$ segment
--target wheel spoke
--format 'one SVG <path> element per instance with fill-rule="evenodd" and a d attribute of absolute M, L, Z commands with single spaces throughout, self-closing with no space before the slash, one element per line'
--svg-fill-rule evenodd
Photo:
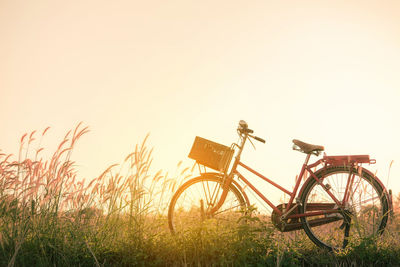
<path fill-rule="evenodd" d="M 369 176 L 368 173 L 352 170 L 350 175 L 350 168 L 345 166 L 340 167 L 330 167 L 323 171 L 317 172 L 318 178 L 323 180 L 325 185 L 329 184 L 331 188 L 330 191 L 336 198 L 343 201 L 343 205 L 339 211 L 344 220 L 326 223 L 321 225 L 312 225 L 312 220 L 323 218 L 323 215 L 302 218 L 303 225 L 306 232 L 310 239 L 319 246 L 329 249 L 339 249 L 344 247 L 350 242 L 357 242 L 361 238 L 377 234 L 386 226 L 388 205 L 386 197 L 382 194 L 383 190 L 380 185 L 374 178 Z M 332 203 L 332 200 L 325 190 L 313 179 L 309 179 L 306 183 L 301 197 L 303 205 L 303 212 L 311 211 L 312 207 L 312 203 Z M 348 192 L 346 197 L 346 191 Z"/>
<path fill-rule="evenodd" d="M 211 198 L 210 201 L 207 197 L 207 193 L 208 191 L 210 197 L 211 195 L 209 189 L 208 183 L 207 182 L 207 187 L 206 189 L 203 182 L 200 184 L 202 184 L 204 192 L 205 192 L 206 201 L 207 205 L 209 203 L 211 205 L 212 205 Z"/>
<path fill-rule="evenodd" d="M 209 175 L 205 177 L 198 177 L 188 181 L 181 186 L 174 195 L 171 201 L 168 214 L 169 226 L 172 233 L 184 233 L 191 229 L 195 229 L 205 223 L 225 230 L 233 228 L 225 226 L 228 224 L 236 223 L 241 215 L 240 211 L 244 211 L 247 205 L 240 191 L 235 186 L 230 185 L 226 199 L 218 211 L 213 214 L 208 214 L 211 209 L 219 199 L 222 191 L 222 179 L 217 176 Z"/>
<path fill-rule="evenodd" d="M 239 204 L 235 206 L 232 206 L 232 207 L 222 210 L 219 211 L 214 213 L 214 215 L 217 215 L 231 210 L 236 209 L 242 205 Z"/>

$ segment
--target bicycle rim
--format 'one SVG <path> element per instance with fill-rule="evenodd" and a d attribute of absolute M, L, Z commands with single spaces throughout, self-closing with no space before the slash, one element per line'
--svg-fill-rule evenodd
<path fill-rule="evenodd" d="M 304 217 L 302 219 L 304 229 L 312 241 L 319 246 L 331 250 L 337 250 L 346 247 L 349 242 L 358 243 L 365 238 L 373 238 L 381 234 L 386 225 L 388 214 L 388 204 L 387 199 L 380 184 L 372 177 L 368 173 L 363 171 L 359 173 L 356 169 L 351 170 L 353 175 L 349 176 L 350 167 L 342 166 L 340 167 L 332 167 L 319 171 L 316 175 L 329 190 L 339 201 L 343 200 L 347 184 L 349 177 L 354 177 L 353 182 L 350 188 L 348 200 L 343 209 L 339 209 L 333 200 L 323 188 L 318 184 L 314 178 L 310 177 L 302 194 L 302 212 L 310 212 L 316 210 L 311 208 L 313 203 L 319 203 L 330 204 L 339 211 L 338 212 L 328 214 Z M 312 226 L 316 219 L 324 219 L 331 222 L 318 226 Z"/>
<path fill-rule="evenodd" d="M 221 180 L 219 177 L 212 175 L 205 175 L 190 180 L 181 186 L 174 195 L 170 203 L 168 217 L 170 229 L 172 233 L 178 233 L 183 234 L 195 229 L 211 229 L 215 230 L 222 229 L 231 229 L 231 226 L 237 223 L 245 210 L 247 205 L 240 191 L 233 185 L 229 186 L 229 191 L 225 201 L 221 208 L 213 214 L 210 213 L 211 209 L 215 206 L 222 193 Z"/>

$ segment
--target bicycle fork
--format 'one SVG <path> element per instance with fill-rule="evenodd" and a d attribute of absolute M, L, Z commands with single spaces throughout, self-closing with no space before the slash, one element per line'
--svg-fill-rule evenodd
<path fill-rule="evenodd" d="M 218 211 L 222 206 L 226 199 L 227 195 L 229 191 L 229 187 L 232 182 L 233 178 L 233 172 L 225 179 L 224 180 L 222 186 L 222 191 L 221 195 L 216 203 L 216 205 L 211 208 L 210 213 L 212 215 Z M 218 197 L 218 193 L 217 192 L 216 197 Z"/>
<path fill-rule="evenodd" d="M 246 133 L 242 138 L 240 145 L 237 145 L 239 149 L 234 162 L 232 166 L 231 170 L 229 174 L 225 174 L 222 183 L 222 188 L 223 190 L 221 196 L 216 204 L 210 211 L 211 215 L 215 214 L 222 206 L 226 199 L 227 195 L 229 191 L 229 186 L 230 186 L 232 182 L 234 177 L 235 171 L 240 161 L 241 154 L 243 150 L 248 134 Z"/>

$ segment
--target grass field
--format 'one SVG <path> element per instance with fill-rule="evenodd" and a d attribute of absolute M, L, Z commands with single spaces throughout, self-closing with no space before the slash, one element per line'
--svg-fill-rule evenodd
<path fill-rule="evenodd" d="M 75 129 L 67 134 L 49 160 L 43 160 L 40 154 L 42 150 L 38 141 L 46 134 L 47 129 L 41 133 L 34 132 L 21 138 L 21 148 L 17 157 L 4 153 L 0 155 L 0 266 L 311 266 L 400 266 L 400 218 L 392 217 L 385 233 L 378 239 L 366 239 L 356 245 L 339 252 L 329 253 L 316 247 L 302 231 L 282 233 L 274 229 L 267 218 L 250 217 L 247 224 L 233 225 L 222 230 L 213 228 L 206 224 L 182 235 L 172 236 L 168 229 L 166 212 L 171 194 L 177 189 L 178 181 L 189 175 L 190 170 L 186 168 L 178 171 L 171 177 L 161 172 L 152 173 L 150 168 L 152 156 L 151 151 L 146 146 L 146 139 L 119 164 L 110 166 L 98 178 L 85 182 L 78 178 L 70 155 L 79 138 L 89 130 L 78 125 Z M 396 210 L 400 199 L 395 198 Z"/>

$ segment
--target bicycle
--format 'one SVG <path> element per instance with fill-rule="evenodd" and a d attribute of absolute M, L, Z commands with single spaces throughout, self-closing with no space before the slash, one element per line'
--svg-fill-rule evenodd
<path fill-rule="evenodd" d="M 240 121 L 237 130 L 240 141 L 228 147 L 200 137 L 196 138 L 190 153 L 189 157 L 196 160 L 197 164 L 217 170 L 219 172 L 200 172 L 200 176 L 189 180 L 179 187 L 171 199 L 168 212 L 168 219 L 170 231 L 174 234 L 184 233 L 189 229 L 205 222 L 221 227 L 229 227 L 231 223 L 238 222 L 241 217 L 245 215 L 250 205 L 248 196 L 239 181 L 254 192 L 267 204 L 272 208 L 271 220 L 273 225 L 280 231 L 285 232 L 303 229 L 307 235 L 317 246 L 330 250 L 339 250 L 346 247 L 351 238 L 361 238 L 381 235 L 387 223 L 389 213 L 392 209 L 392 200 L 391 191 L 386 189 L 382 182 L 373 173 L 361 166 L 364 163 L 372 164 L 376 162 L 367 155 L 326 156 L 325 152 L 323 157 L 313 163 L 309 164 L 311 155 L 319 156 L 324 150 L 323 146 L 309 144 L 295 139 L 293 149 L 305 153 L 306 158 L 292 192 L 288 190 L 244 164 L 240 160 L 246 141 L 251 139 L 264 143 L 264 139 L 253 135 L 254 131 L 250 129 L 245 121 Z M 287 203 L 283 203 L 276 206 L 238 171 L 238 166 L 254 174 L 291 197 Z M 301 187 L 300 186 L 304 174 L 306 178 Z M 236 149 L 236 155 L 234 161 L 232 159 Z"/>

